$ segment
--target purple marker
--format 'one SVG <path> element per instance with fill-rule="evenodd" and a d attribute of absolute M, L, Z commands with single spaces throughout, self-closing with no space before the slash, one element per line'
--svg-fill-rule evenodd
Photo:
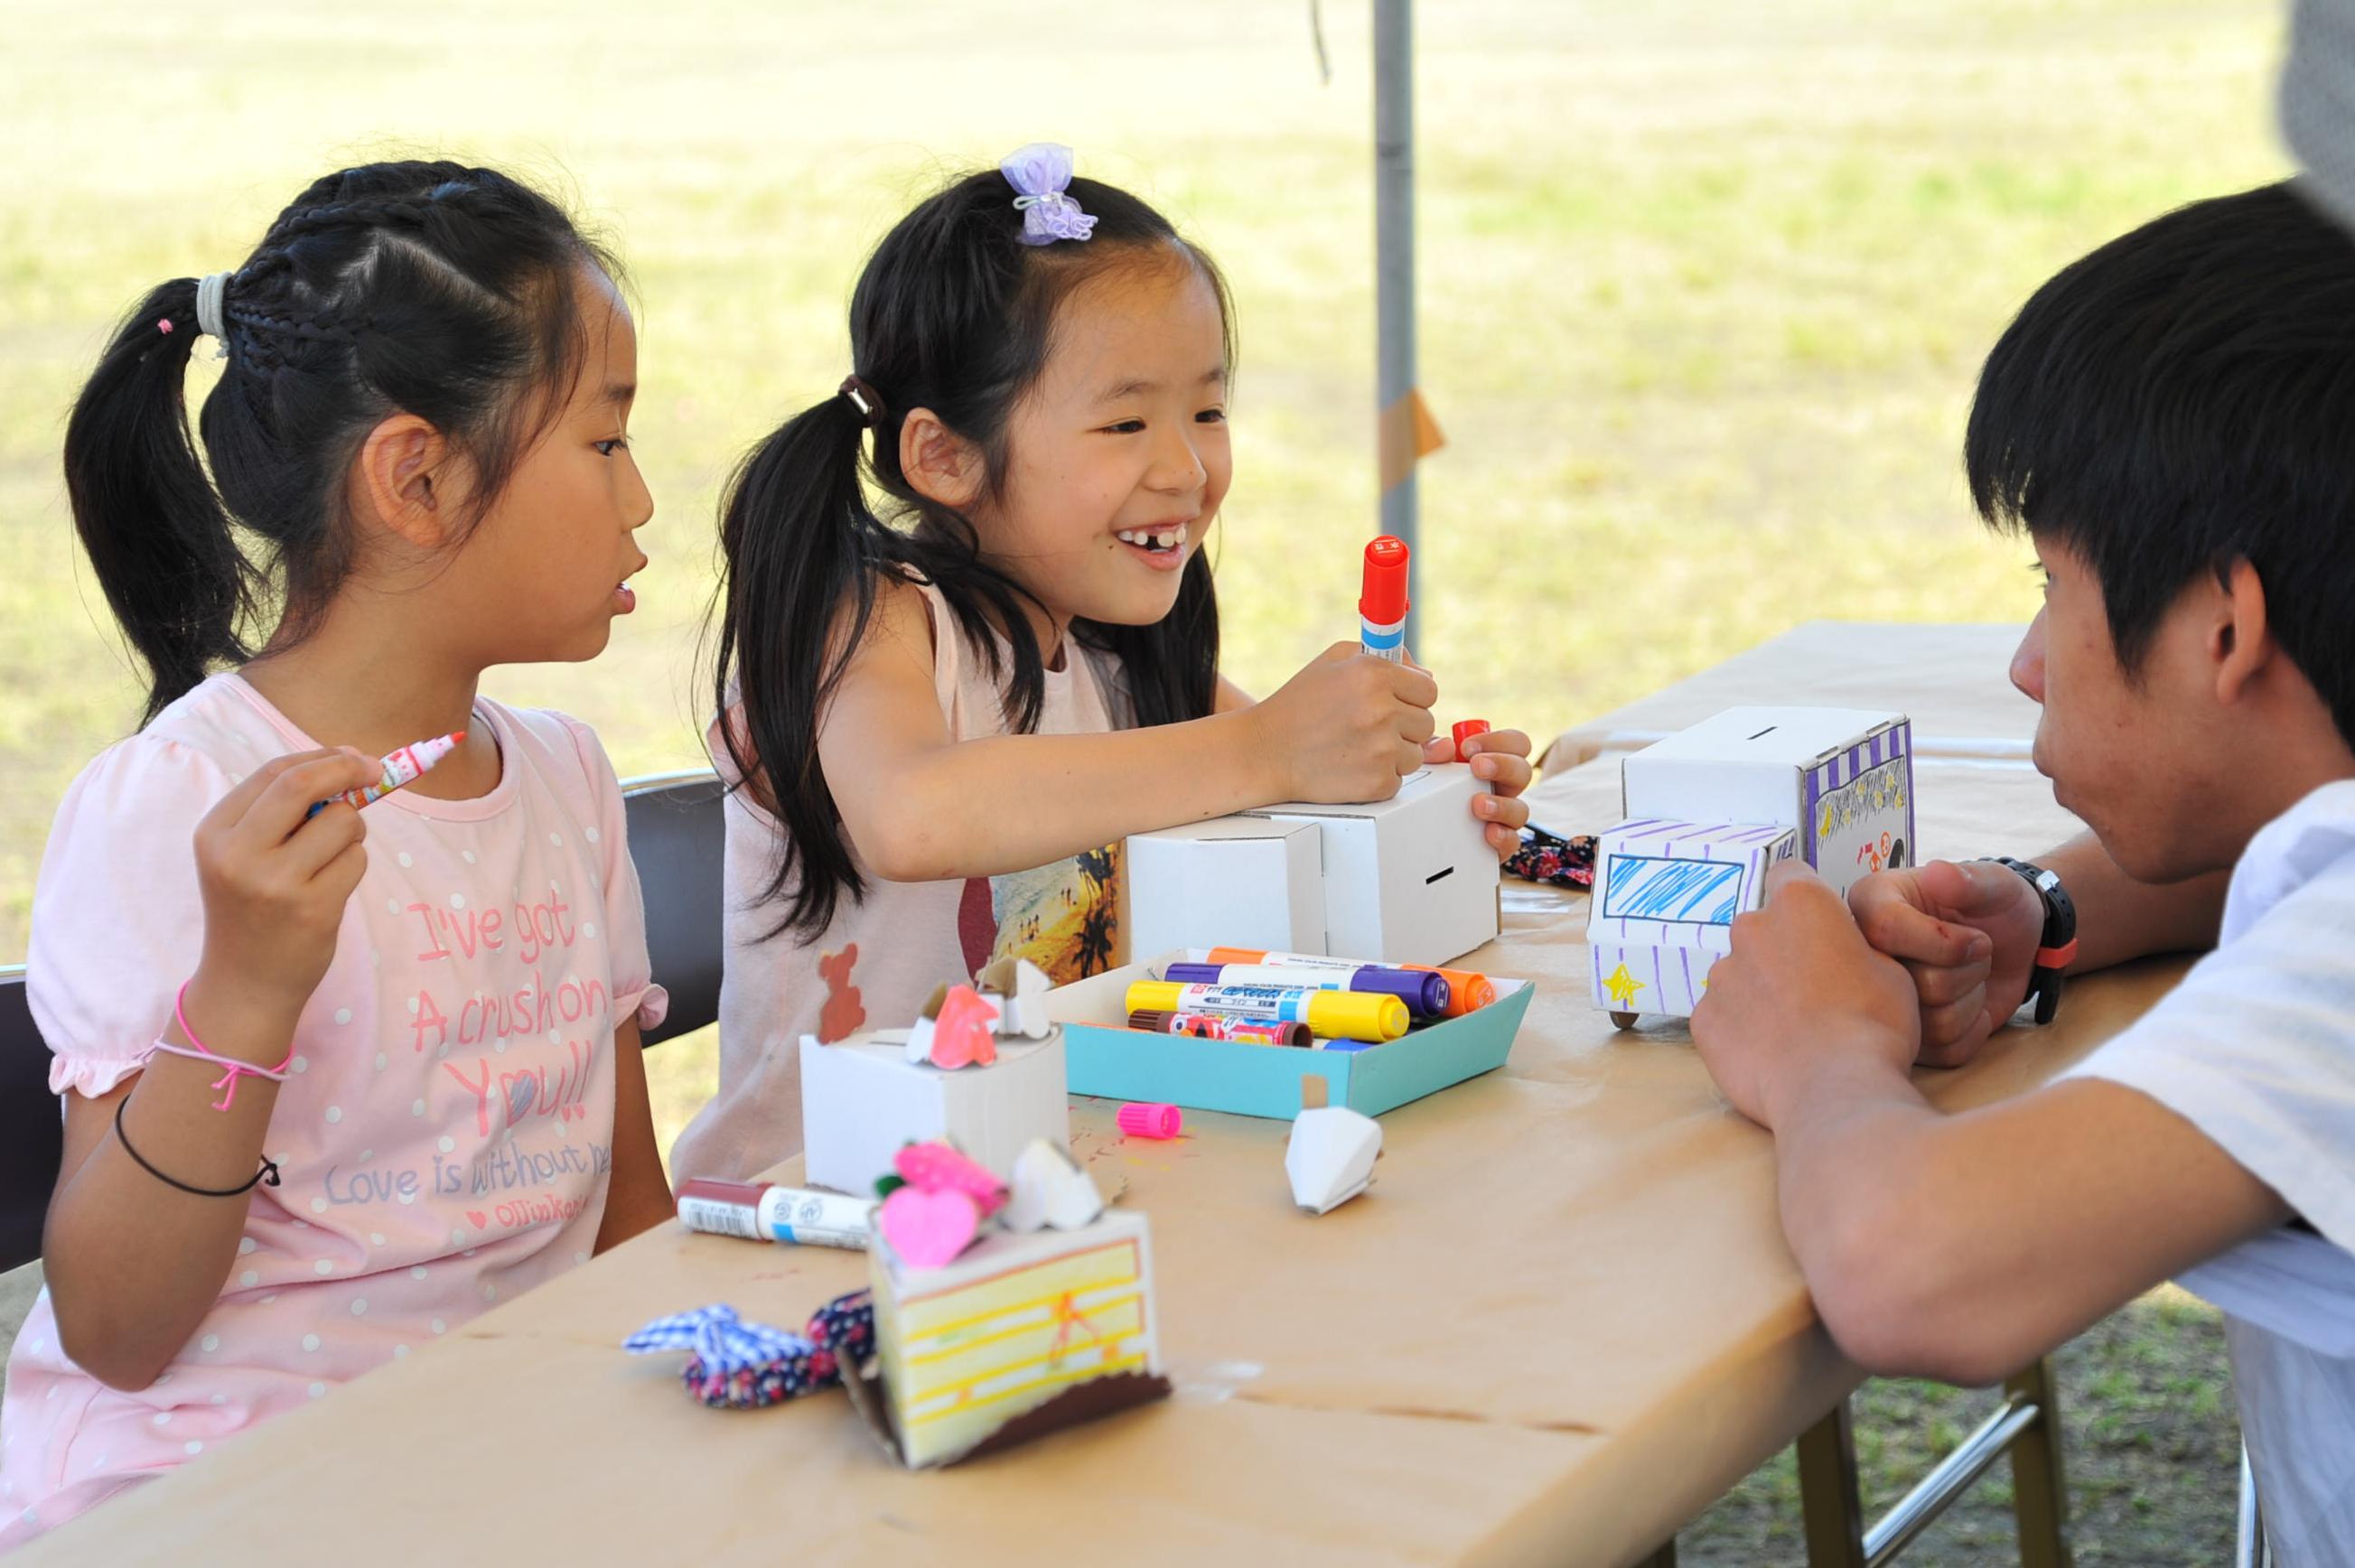
<path fill-rule="evenodd" d="M 1234 985 L 1273 985 L 1397 996 L 1417 1017 L 1429 1018 L 1444 1015 L 1451 1001 L 1451 988 L 1444 976 L 1435 972 L 1372 965 L 1319 970 L 1266 965 L 1174 963 L 1167 965 L 1164 979 L 1179 984 Z"/>

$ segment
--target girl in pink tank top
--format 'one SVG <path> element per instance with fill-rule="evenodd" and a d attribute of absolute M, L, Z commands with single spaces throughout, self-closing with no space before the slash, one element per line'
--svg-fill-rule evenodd
<path fill-rule="evenodd" d="M 1232 476 L 1226 421 L 1233 353 L 1229 294 L 1209 257 L 1134 194 L 1074 174 L 1070 149 L 1037 144 L 938 191 L 896 224 L 864 268 L 850 303 L 851 373 L 836 394 L 788 421 L 745 461 L 726 499 L 712 751 L 733 791 L 719 1094 L 679 1139 L 672 1162 L 682 1176 L 745 1176 L 800 1147 L 798 1040 L 907 1023 L 934 987 L 1007 953 L 1030 957 L 1063 983 L 1118 961 L 1119 846 L 1127 835 L 1283 801 L 1382 799 L 1425 760 L 1436 689 L 1426 673 L 1338 644 L 1259 704 L 1220 676 L 1218 616 L 1205 543 Z M 1500 853 L 1517 842 L 1529 742 L 1501 731 L 1475 765 L 1498 787 L 1483 809 Z"/>
<path fill-rule="evenodd" d="M 397 1367 L 479 1314 L 664 1218 L 670 1206 L 648 1114 L 638 1029 L 661 1018 L 616 780 L 593 734 L 564 715 L 512 709 L 477 694 L 489 665 L 593 657 L 625 612 L 651 501 L 626 447 L 636 339 L 609 260 L 547 198 L 496 171 L 447 163 L 385 163 L 331 174 L 295 199 L 241 267 L 158 285 L 120 327 L 71 413 L 64 458 L 76 526 L 151 687 L 144 728 L 89 765 L 60 805 L 33 903 L 28 997 L 65 1103 L 64 1160 L 46 1232 L 47 1287 L 12 1349 L 0 1422 L 0 1549 L 18 1542 L 367 1373 Z M 360 809 L 335 797 L 377 779 L 378 754 L 461 731 L 464 740 L 410 786 Z M 199 421 L 207 472 L 192 442 L 182 383 L 200 336 L 226 359 Z"/>

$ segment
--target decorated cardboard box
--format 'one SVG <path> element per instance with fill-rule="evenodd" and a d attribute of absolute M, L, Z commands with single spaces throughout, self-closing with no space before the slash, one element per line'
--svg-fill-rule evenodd
<path fill-rule="evenodd" d="M 1591 994 L 1595 1006 L 1618 1014 L 1690 1015 L 1717 958 L 1731 950 L 1731 924 L 1737 914 L 1758 907 L 1766 869 L 1796 851 L 1797 831 L 1789 827 L 1694 823 L 1667 818 L 1646 818 L 1619 824 L 1598 837 L 1588 928 Z"/>
<path fill-rule="evenodd" d="M 1231 945 L 1356 956 L 1380 963 L 1444 963 L 1493 940 L 1498 931 L 1498 864 L 1472 810 L 1473 796 L 1489 788 L 1463 763 L 1444 763 L 1420 768 L 1390 800 L 1359 805 L 1278 804 L 1229 818 L 1131 837 L 1127 852 L 1134 952 Z M 1314 827 L 1316 855 L 1312 867 L 1298 839 L 1270 839 L 1270 828 Z M 1293 940 L 1263 942 L 1237 933 L 1292 931 Z M 1240 847 L 1260 845 L 1256 859 L 1245 860 Z M 1312 909 L 1322 931 L 1305 929 Z"/>
<path fill-rule="evenodd" d="M 1786 707 L 1732 708 L 1627 757 L 1622 765 L 1625 821 L 1599 836 L 1588 925 L 1591 998 L 1625 1028 L 1643 1014 L 1689 1017 L 1717 958 L 1730 951 L 1732 920 L 1763 901 L 1764 872 L 1775 861 L 1796 854 L 1841 892 L 1871 872 L 1913 863 L 1920 855 L 1914 825 L 1910 722 L 1903 715 L 1872 710 Z"/>
<path fill-rule="evenodd" d="M 1629 818 L 1675 818 L 1688 823 L 1786 827 L 1798 830 L 1798 853 L 1840 891 L 1872 871 L 1915 863 L 1921 859 L 1914 823 L 1910 721 L 1902 714 L 1871 710 L 1764 706 L 1732 708 L 1627 757 L 1623 763 L 1623 814 Z"/>
<path fill-rule="evenodd" d="M 800 1046 L 806 1178 L 810 1184 L 871 1197 L 876 1180 L 891 1171 L 895 1154 L 907 1143 L 946 1138 L 1004 1179 L 1025 1146 L 1036 1136 L 1068 1147 L 1070 1137 L 1064 1041 L 1059 1030 L 1041 1040 L 998 1040 L 995 1064 L 949 1070 L 907 1058 L 908 1029 L 873 1031 L 829 1045 L 805 1035 Z"/>
<path fill-rule="evenodd" d="M 1425 1022 L 1399 1039 L 1379 1044 L 1316 1050 L 1137 1031 L 1127 1029 L 1126 994 L 1132 982 L 1160 977 L 1170 962 L 1207 962 L 1210 948 L 1177 950 L 1053 990 L 1046 1000 L 1068 1046 L 1071 1093 L 1287 1120 L 1304 1109 L 1336 1104 L 1374 1116 L 1504 1065 L 1533 995 L 1532 982 L 1495 976 L 1496 1000 L 1458 1017 Z"/>
<path fill-rule="evenodd" d="M 879 1239 L 869 1253 L 880 1385 L 848 1379 L 854 1400 L 896 1456 L 911 1469 L 940 1465 L 1167 1394 L 1170 1386 L 1161 1372 L 1149 1232 L 1145 1215 L 1114 1210 L 1080 1230 L 991 1232 L 950 1264 L 934 1269 L 911 1266 Z"/>

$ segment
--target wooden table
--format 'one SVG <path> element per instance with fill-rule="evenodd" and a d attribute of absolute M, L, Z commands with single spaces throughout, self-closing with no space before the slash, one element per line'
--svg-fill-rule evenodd
<path fill-rule="evenodd" d="M 1678 1026 L 1619 1034 L 1582 994 L 1583 896 L 1508 883 L 1505 934 L 1473 964 L 1540 983 L 1508 1067 L 1391 1114 L 1374 1189 L 1322 1219 L 1292 1208 L 1282 1167 L 1285 1123 L 1199 1114 L 1176 1144 L 1123 1141 L 1105 1102 L 1074 1101 L 1081 1155 L 1152 1218 L 1170 1401 L 943 1473 L 903 1474 L 881 1457 L 837 1392 L 764 1413 L 709 1413 L 683 1397 L 671 1366 L 622 1354 L 620 1339 L 653 1317 L 715 1299 L 783 1326 L 865 1277 L 858 1255 L 692 1236 L 668 1225 L 34 1544 L 19 1563 L 246 1563 L 259 1546 L 353 1563 L 708 1563 L 968 1562 L 1624 1563 L 1636 1560 L 1829 1410 L 1860 1380 L 1824 1335 L 1776 1225 L 1769 1140 L 1715 1094 Z M 1949 857 L 2044 847 L 2073 828 L 2023 759 L 1924 756 L 1916 786 L 1925 852 Z M 2033 1086 L 2117 1030 L 2172 983 L 2176 965 L 2145 965 L 2075 983 L 2059 1025 L 2005 1035 L 1970 1069 L 1924 1077 L 1942 1104 L 1977 1104 Z M 1604 827 L 1617 805 L 1616 762 L 1609 760 L 1550 776 L 1537 794 L 1538 816 L 1561 828 Z M 1881 668 L 1934 698 L 1983 677 L 1882 628 L 1870 639 Z"/>

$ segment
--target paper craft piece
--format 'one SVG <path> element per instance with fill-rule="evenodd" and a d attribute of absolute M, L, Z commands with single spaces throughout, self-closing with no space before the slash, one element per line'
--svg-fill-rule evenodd
<path fill-rule="evenodd" d="M 1303 1110 L 1294 1122 L 1284 1162 L 1296 1204 L 1320 1216 L 1367 1189 L 1381 1144 L 1381 1128 L 1373 1119 L 1338 1105 Z"/>
<path fill-rule="evenodd" d="M 925 1191 L 957 1190 L 973 1200 L 980 1214 L 988 1215 L 1002 1207 L 1007 1198 L 1006 1185 L 990 1170 L 969 1158 L 951 1143 L 934 1141 L 905 1146 L 894 1156 L 893 1168 L 907 1185 Z"/>
<path fill-rule="evenodd" d="M 982 1217 L 979 1206 L 968 1193 L 953 1189 L 929 1190 L 904 1184 L 884 1199 L 879 1212 L 879 1231 L 899 1257 L 914 1267 L 935 1268 L 948 1264 L 972 1244 L 978 1232 Z"/>
<path fill-rule="evenodd" d="M 1009 1197 L 1000 1217 L 1008 1230 L 1027 1233 L 1045 1228 L 1074 1230 L 1093 1222 L 1105 1210 L 1105 1200 L 1094 1182 L 1064 1148 L 1039 1138 L 1027 1147 L 1015 1164 Z"/>
<path fill-rule="evenodd" d="M 1873 871 L 1918 863 L 1921 857 L 1914 822 L 1910 722 L 1903 714 L 1873 710 L 1787 707 L 1743 707 L 1728 709 L 1627 757 L 1623 764 L 1623 805 L 1626 817 L 1672 818 L 1693 824 L 1743 824 L 1796 828 L 1798 853 L 1840 892 Z"/>
<path fill-rule="evenodd" d="M 996 1061 L 997 1008 L 969 987 L 957 985 L 937 992 L 908 1035 L 907 1058 L 911 1062 L 926 1062 L 948 1072 L 970 1065 L 989 1066 Z"/>
<path fill-rule="evenodd" d="M 1025 958 L 1002 958 L 981 969 L 976 978 L 982 996 L 997 1009 L 996 1033 L 1043 1040 L 1055 1026 L 1046 1013 L 1045 997 L 1051 986 L 1046 974 Z"/>
<path fill-rule="evenodd" d="M 760 1408 L 832 1384 L 837 1379 L 837 1361 L 829 1346 L 764 1325 L 742 1321 L 730 1306 L 717 1304 L 656 1319 L 623 1341 L 623 1349 L 639 1354 L 681 1349 L 691 1351 L 681 1374 L 685 1385 L 701 1403 L 715 1408 Z"/>
<path fill-rule="evenodd" d="M 1166 1394 L 1170 1385 L 1160 1374 L 1148 1229 L 1141 1214 L 1113 1211 L 1077 1230 L 991 1233 L 945 1268 L 921 1268 L 898 1256 L 889 1241 L 869 1253 L 880 1382 L 848 1381 L 853 1398 L 894 1456 L 911 1469 L 950 1463 L 973 1453 Z"/>
<path fill-rule="evenodd" d="M 906 1059 L 904 1037 L 898 1031 L 878 1031 L 829 1046 L 805 1036 L 800 1050 L 807 1184 L 863 1196 L 872 1194 L 876 1181 L 895 1168 L 895 1157 L 905 1144 L 947 1138 L 975 1162 L 1003 1178 L 1033 1137 L 1068 1145 L 1071 1134 L 1063 1038 L 1059 1029 L 1041 1040 L 1009 1039 L 996 1040 L 997 1061 L 986 1070 L 948 1071 Z"/>
<path fill-rule="evenodd" d="M 1736 914 L 1760 907 L 1766 868 L 1796 853 L 1797 835 L 1792 827 L 1690 823 L 1670 819 L 1639 819 L 1613 827 L 1599 837 L 1588 926 L 1591 997 L 1596 1007 L 1619 1014 L 1691 1015 L 1717 958 L 1731 951 L 1731 925 Z"/>

